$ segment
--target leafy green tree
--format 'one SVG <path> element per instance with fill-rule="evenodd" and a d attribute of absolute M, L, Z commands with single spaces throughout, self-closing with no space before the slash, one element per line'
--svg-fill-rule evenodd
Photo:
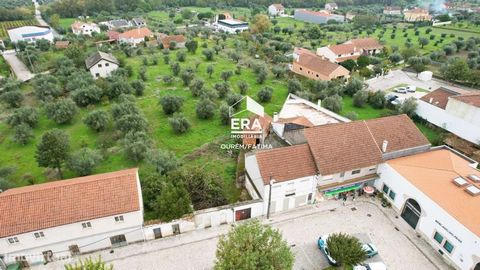
<path fill-rule="evenodd" d="M 363 89 L 363 82 L 360 80 L 354 77 L 350 79 L 350 81 L 346 84 L 345 89 L 345 94 L 352 96 L 359 91 Z"/>
<path fill-rule="evenodd" d="M 143 81 L 139 80 L 135 80 L 129 83 L 134 90 L 134 94 L 137 96 L 143 96 L 145 88 L 145 85 Z"/>
<path fill-rule="evenodd" d="M 67 264 L 64 266 L 66 270 L 113 270 L 113 265 L 106 265 L 106 263 L 102 261 L 101 257 L 99 255 L 99 258 L 95 260 L 88 258 L 84 260 L 80 260 L 80 262 L 73 264 Z"/>
<path fill-rule="evenodd" d="M 188 192 L 182 184 L 175 181 L 167 181 L 163 187 L 159 195 L 156 199 L 151 206 L 156 214 L 162 221 L 166 222 L 170 221 L 174 219 L 180 218 L 184 215 L 192 212 L 191 202 L 189 196 Z"/>
<path fill-rule="evenodd" d="M 233 72 L 229 70 L 230 71 L 222 71 L 220 75 L 220 76 L 224 82 L 226 82 L 233 76 Z"/>
<path fill-rule="evenodd" d="M 156 172 L 161 175 L 165 175 L 181 166 L 181 161 L 177 158 L 173 152 L 165 150 L 160 149 L 156 149 L 149 152 L 147 158 L 147 162 L 154 167 Z"/>
<path fill-rule="evenodd" d="M 167 95 L 161 97 L 159 102 L 165 114 L 170 115 L 176 112 L 180 111 L 184 101 L 183 97 L 171 94 L 167 94 Z"/>
<path fill-rule="evenodd" d="M 116 98 L 123 94 L 130 94 L 134 92 L 133 88 L 132 87 L 126 80 L 120 77 L 116 76 L 111 76 L 109 80 L 111 81 L 108 88 L 105 93 L 107 97 L 111 100 Z"/>
<path fill-rule="evenodd" d="M 198 47 L 198 42 L 194 40 L 190 40 L 186 42 L 185 41 L 185 46 L 190 53 L 195 54 Z"/>
<path fill-rule="evenodd" d="M 283 65 L 276 65 L 272 67 L 272 72 L 275 76 L 277 79 L 282 77 L 287 72 L 287 68 Z"/>
<path fill-rule="evenodd" d="M 287 242 L 283 239 L 279 229 L 274 229 L 268 225 L 263 225 L 257 219 L 237 226 L 230 230 L 228 234 L 221 237 L 217 245 L 215 266 L 214 270 L 242 269 L 246 270 L 263 269 L 293 269 L 294 255 Z"/>
<path fill-rule="evenodd" d="M 271 27 L 271 23 L 267 15 L 263 14 L 258 14 L 253 17 L 252 22 L 251 28 L 251 32 L 255 34 L 262 34 L 266 31 Z"/>
<path fill-rule="evenodd" d="M 40 100 L 45 102 L 53 100 L 61 95 L 62 92 L 60 88 L 59 82 L 57 78 L 51 75 L 38 75 L 33 79 L 32 83 L 36 97 Z"/>
<path fill-rule="evenodd" d="M 124 141 L 124 146 L 125 156 L 129 159 L 135 162 L 139 162 L 143 160 L 147 156 L 150 145 L 150 140 L 147 134 L 143 131 L 131 131 L 126 134 Z"/>
<path fill-rule="evenodd" d="M 260 84 L 263 84 L 266 80 L 268 76 L 268 72 L 266 68 L 261 68 L 256 75 L 256 82 Z"/>
<path fill-rule="evenodd" d="M 176 57 L 177 61 L 181 62 L 185 62 L 186 58 L 186 52 L 183 50 L 181 50 L 176 53 Z"/>
<path fill-rule="evenodd" d="M 129 115 L 136 115 L 140 114 L 140 111 L 135 104 L 131 101 L 124 101 L 113 105 L 111 111 L 112 114 L 112 118 L 116 120 L 119 119 L 124 116 Z"/>
<path fill-rule="evenodd" d="M 337 113 L 341 111 L 342 109 L 343 104 L 342 101 L 342 97 L 337 94 L 330 96 L 325 98 L 322 103 L 322 106 L 332 111 Z"/>
<path fill-rule="evenodd" d="M 369 97 L 369 101 L 368 101 L 371 106 L 377 109 L 381 109 L 384 108 L 387 102 L 385 98 L 385 92 L 382 91 L 378 91 Z"/>
<path fill-rule="evenodd" d="M 95 81 L 90 73 L 85 71 L 77 71 L 75 72 L 71 72 L 71 73 L 68 77 L 67 81 L 65 83 L 66 87 L 65 87 L 68 92 L 71 92 L 81 88 L 85 88 L 91 86 L 95 84 Z"/>
<path fill-rule="evenodd" d="M 429 44 L 429 39 L 428 39 L 424 37 L 420 37 L 418 40 L 419 44 L 420 44 L 422 49 L 424 48 L 424 46 Z"/>
<path fill-rule="evenodd" d="M 247 93 L 249 86 L 247 82 L 243 80 L 242 81 L 238 81 L 237 83 L 238 89 L 239 87 L 240 94 L 245 95 Z"/>
<path fill-rule="evenodd" d="M 354 71 L 357 66 L 357 64 L 354 59 L 350 59 L 346 60 L 340 63 L 340 65 L 341 65 L 346 68 L 346 69 L 350 71 Z"/>
<path fill-rule="evenodd" d="M 429 57 L 412 57 L 408 59 L 408 63 L 417 73 L 417 74 L 425 70 L 427 65 L 431 62 Z"/>
<path fill-rule="evenodd" d="M 448 62 L 441 67 L 441 71 L 443 75 L 447 80 L 454 81 L 465 81 L 469 79 L 470 77 L 471 71 L 467 63 L 464 59 L 457 57 L 453 58 L 451 58 Z"/>
<path fill-rule="evenodd" d="M 47 104 L 46 109 L 46 113 L 47 117 L 55 122 L 55 123 L 60 124 L 70 123 L 75 116 L 78 110 L 76 105 L 74 101 L 68 98 L 64 98 L 66 99 L 61 99 L 57 101 Z"/>
<path fill-rule="evenodd" d="M 13 91 L 11 91 L 3 93 L 0 97 L 3 103 L 4 103 L 10 107 L 11 108 L 16 108 L 20 107 L 24 99 L 24 97 L 21 91 L 17 90 Z"/>
<path fill-rule="evenodd" d="M 296 93 L 302 91 L 302 85 L 298 79 L 294 78 L 295 79 L 288 80 L 287 89 L 288 87 L 288 92 L 291 93 L 295 94 Z"/>
<path fill-rule="evenodd" d="M 201 51 L 203 52 L 202 53 L 205 57 L 207 61 L 212 61 L 214 57 L 214 51 L 211 49 L 205 49 Z"/>
<path fill-rule="evenodd" d="M 389 60 L 393 63 L 395 64 L 401 61 L 403 58 L 401 54 L 397 52 L 394 53 L 389 56 Z"/>
<path fill-rule="evenodd" d="M 216 106 L 214 102 L 213 102 L 209 99 L 204 98 L 197 103 L 196 110 L 197 117 L 201 119 L 211 119 L 214 115 Z"/>
<path fill-rule="evenodd" d="M 63 131 L 58 129 L 54 129 L 48 131 L 43 134 L 40 142 L 37 146 L 37 149 L 35 154 L 35 158 L 37 162 L 40 167 L 46 167 L 58 169 L 59 178 L 63 178 L 63 174 L 61 169 L 62 165 L 68 157 L 70 149 L 69 136 Z"/>
<path fill-rule="evenodd" d="M 109 120 L 108 113 L 104 111 L 100 110 L 96 110 L 89 113 L 83 120 L 84 124 L 88 126 L 91 129 L 97 132 L 99 132 L 105 130 L 108 124 Z"/>
<path fill-rule="evenodd" d="M 347 266 L 356 265 L 364 261 L 367 256 L 366 251 L 362 247 L 362 245 L 358 238 L 342 233 L 334 233 L 329 235 L 327 242 L 328 248 L 330 252 L 330 256 L 339 264 L 346 268 Z"/>
<path fill-rule="evenodd" d="M 73 44 L 72 44 L 65 49 L 64 54 L 66 57 L 74 61 L 75 65 L 80 68 L 84 66 L 84 62 L 85 58 L 84 54 L 84 50 L 81 48 L 75 43 Z"/>
<path fill-rule="evenodd" d="M 200 96 L 203 92 L 204 85 L 204 81 L 200 79 L 194 79 L 190 85 L 190 90 L 193 96 L 196 97 Z"/>
<path fill-rule="evenodd" d="M 180 77 L 182 79 L 184 87 L 185 86 L 189 86 L 192 80 L 194 79 L 195 75 L 194 71 L 191 69 L 185 69 L 185 70 L 181 72 Z"/>
<path fill-rule="evenodd" d="M 116 128 L 120 130 L 124 134 L 126 134 L 134 132 L 143 132 L 147 130 L 147 126 L 148 124 L 146 120 L 142 115 L 138 114 L 128 114 L 123 116 L 116 121 Z"/>
<path fill-rule="evenodd" d="M 22 107 L 24 108 L 19 108 L 15 110 L 14 110 L 13 114 L 8 117 L 6 121 L 10 126 L 14 127 L 18 125 L 25 124 L 29 125 L 32 129 L 34 127 L 38 124 L 39 116 L 38 112 L 35 108 L 29 107 Z"/>
<path fill-rule="evenodd" d="M 365 105 L 368 101 L 369 95 L 367 91 L 363 90 L 356 92 L 353 96 L 353 105 L 356 107 L 364 107 Z"/>
<path fill-rule="evenodd" d="M 402 103 L 396 107 L 397 113 L 401 114 L 405 114 L 409 116 L 409 117 L 413 117 L 416 115 L 417 103 L 416 99 L 412 97 L 411 97 L 407 99 Z"/>
<path fill-rule="evenodd" d="M 173 130 L 176 134 L 182 134 L 188 131 L 189 130 L 191 125 L 189 121 L 185 117 L 182 113 L 176 113 L 171 117 L 169 118 L 169 122 Z"/>
<path fill-rule="evenodd" d="M 7 179 L 3 177 L 0 177 L 0 190 L 3 192 L 9 189 L 14 188 L 16 187 L 13 181 Z"/>
<path fill-rule="evenodd" d="M 207 66 L 207 67 L 206 71 L 209 76 L 210 79 L 214 71 L 214 67 L 211 65 Z"/>
<path fill-rule="evenodd" d="M 361 68 L 367 67 L 370 63 L 370 59 L 369 57 L 365 55 L 362 55 L 358 57 L 357 61 L 357 65 Z"/>
<path fill-rule="evenodd" d="M 262 88 L 257 94 L 257 96 L 260 102 L 269 102 L 271 99 L 273 94 L 273 90 L 272 88 L 267 86 L 267 87 Z"/>
<path fill-rule="evenodd" d="M 230 91 L 230 87 L 228 83 L 216 83 L 214 86 L 214 87 L 217 92 L 219 98 L 223 98 L 227 96 Z"/>
<path fill-rule="evenodd" d="M 14 130 L 14 134 L 13 138 L 14 142 L 15 142 L 21 145 L 26 145 L 30 140 L 33 136 L 32 128 L 28 125 L 24 123 L 15 126 Z"/>
<path fill-rule="evenodd" d="M 350 112 L 346 113 L 345 117 L 346 117 L 351 120 L 354 121 L 358 119 L 358 115 L 357 113 L 353 111 L 348 111 Z"/>
<path fill-rule="evenodd" d="M 71 154 L 68 159 L 66 164 L 69 169 L 75 173 L 80 176 L 84 176 L 92 174 L 95 167 L 99 164 L 103 157 L 96 151 L 85 147 L 78 150 Z"/>
<path fill-rule="evenodd" d="M 93 85 L 95 84 L 80 88 L 72 92 L 71 96 L 72 98 L 78 106 L 83 107 L 94 104 L 99 103 L 103 94 L 101 89 L 95 85 Z"/>

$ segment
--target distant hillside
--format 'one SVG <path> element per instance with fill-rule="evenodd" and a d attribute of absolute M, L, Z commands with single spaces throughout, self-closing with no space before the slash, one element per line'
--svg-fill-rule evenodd
<path fill-rule="evenodd" d="M 30 0 L 0 0 L 0 7 L 3 8 L 11 9 L 12 8 L 26 6 L 33 6 L 32 1 Z"/>

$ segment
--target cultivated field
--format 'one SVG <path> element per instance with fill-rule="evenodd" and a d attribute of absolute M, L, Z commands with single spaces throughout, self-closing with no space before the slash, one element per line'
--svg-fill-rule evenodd
<path fill-rule="evenodd" d="M 4 38 L 8 37 L 8 33 L 7 30 L 11 28 L 19 27 L 29 25 L 36 25 L 38 24 L 36 20 L 22 20 L 18 21 L 8 21 L 0 22 L 0 38 Z"/>

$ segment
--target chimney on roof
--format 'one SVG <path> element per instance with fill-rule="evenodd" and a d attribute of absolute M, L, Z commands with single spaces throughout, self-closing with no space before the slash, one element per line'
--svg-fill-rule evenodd
<path fill-rule="evenodd" d="M 430 105 L 433 101 L 433 98 L 431 97 L 429 100 Z"/>
<path fill-rule="evenodd" d="M 273 122 L 277 122 L 279 119 L 278 112 L 274 112 L 273 117 Z"/>
<path fill-rule="evenodd" d="M 319 110 L 321 108 L 321 104 L 322 102 L 320 98 L 317 102 L 317 106 Z"/>
<path fill-rule="evenodd" d="M 382 146 L 382 152 L 385 153 L 387 152 L 388 142 L 387 140 L 384 140 Z"/>

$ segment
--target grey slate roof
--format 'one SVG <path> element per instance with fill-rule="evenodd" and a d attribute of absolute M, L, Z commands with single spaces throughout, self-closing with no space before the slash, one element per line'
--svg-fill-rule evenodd
<path fill-rule="evenodd" d="M 130 26 L 130 25 L 127 20 L 123 19 L 119 19 L 115 20 L 112 20 L 108 22 L 114 27 L 117 28 L 126 27 Z"/>
<path fill-rule="evenodd" d="M 103 60 L 102 59 L 107 61 L 118 65 L 119 63 L 117 59 L 112 55 L 111 54 L 98 51 L 99 52 L 97 52 L 86 59 L 85 62 L 87 69 L 89 69 L 101 60 Z"/>
<path fill-rule="evenodd" d="M 145 24 L 145 20 L 142 18 L 136 18 L 132 19 L 132 20 L 135 26 L 139 26 L 140 25 Z"/>

